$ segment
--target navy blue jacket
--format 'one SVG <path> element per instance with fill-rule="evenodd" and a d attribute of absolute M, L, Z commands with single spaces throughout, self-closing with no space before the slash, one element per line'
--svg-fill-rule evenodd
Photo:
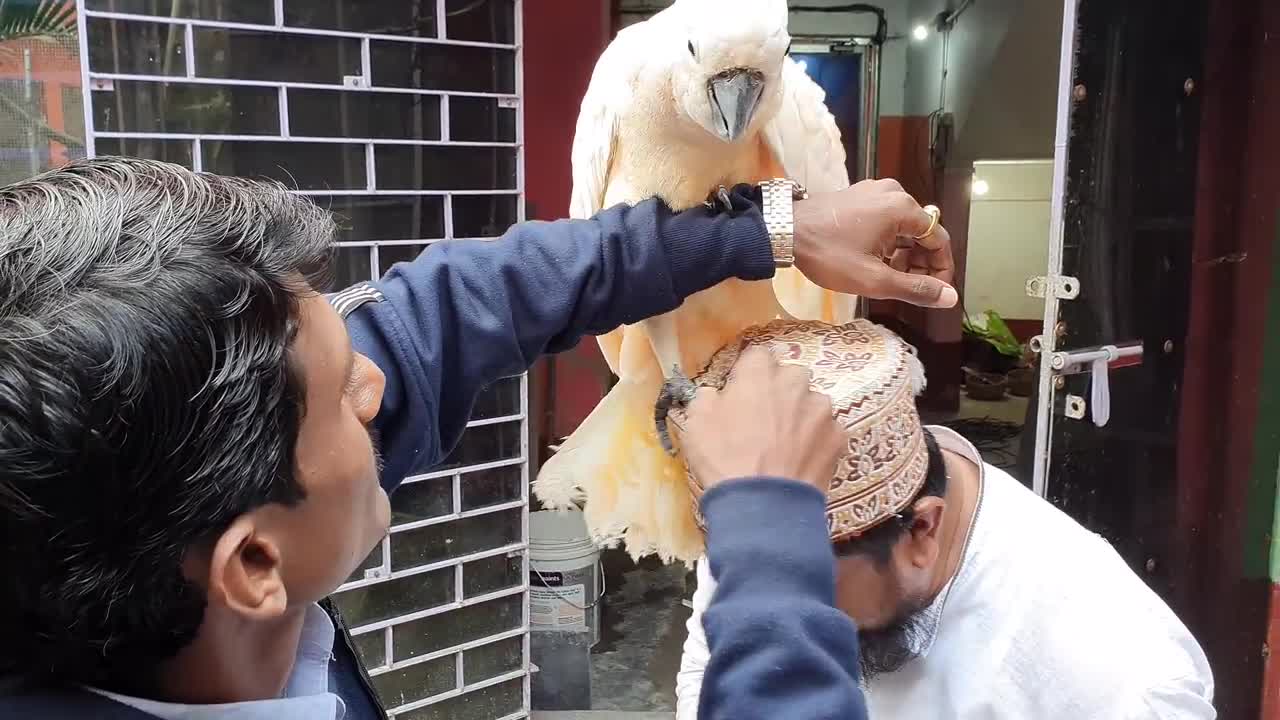
<path fill-rule="evenodd" d="M 733 277 L 753 281 L 773 277 L 774 265 L 765 227 L 753 199 L 740 187 L 734 194 L 735 212 L 716 214 L 702 208 L 675 215 L 658 201 L 608 209 L 590 220 L 521 224 L 493 242 L 462 241 L 437 243 L 412 262 L 395 266 L 375 287 L 377 296 L 346 319 L 355 345 L 387 373 L 386 393 L 377 423 L 385 453 L 384 486 L 390 491 L 406 476 L 437 464 L 458 441 L 478 393 L 497 379 L 524 371 L 542 354 L 570 349 L 585 335 L 597 334 L 675 309 L 686 296 Z M 710 652 L 699 713 L 701 718 L 857 719 L 866 715 L 857 682 L 858 649 L 854 625 L 834 604 L 834 565 L 820 492 L 788 480 L 757 478 L 729 484 L 706 494 L 703 508 L 710 526 L 708 555 L 719 590 L 704 619 Z"/>
<path fill-rule="evenodd" d="M 413 262 L 395 266 L 380 282 L 358 286 L 332 298 L 345 316 L 356 349 L 373 360 L 387 376 L 386 392 L 377 422 L 385 461 L 382 483 L 391 492 L 407 476 L 436 466 L 459 441 L 478 393 L 496 380 L 525 371 L 541 354 L 569 349 L 582 338 L 675 309 L 686 296 L 730 278 L 765 280 L 774 274 L 772 256 L 762 219 L 753 200 L 741 190 L 735 193 L 735 212 L 717 214 L 701 209 L 675 214 L 656 201 L 607 210 L 591 220 L 520 224 L 498 240 L 436 243 Z M 710 651 L 699 715 L 711 719 L 861 720 L 866 713 L 857 683 L 858 651 L 855 627 L 834 605 L 834 561 L 827 536 L 822 497 L 816 490 L 783 479 L 755 478 L 728 483 L 705 494 L 702 506 L 710 528 L 708 554 L 719 590 L 704 618 Z M 34 689 L 0 692 L 0 718 L 147 717 L 94 696 Z M 347 702 L 348 720 L 383 718 L 338 612 L 325 602 L 340 631 L 331 668 L 332 688 Z"/>

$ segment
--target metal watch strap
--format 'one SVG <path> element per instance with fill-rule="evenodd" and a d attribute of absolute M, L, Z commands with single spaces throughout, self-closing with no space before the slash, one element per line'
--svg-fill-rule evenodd
<path fill-rule="evenodd" d="M 794 263 L 794 201 L 805 198 L 807 194 L 801 185 L 791 180 L 778 178 L 760 183 L 762 194 L 762 212 L 770 242 L 772 253 L 777 267 L 791 267 Z"/>

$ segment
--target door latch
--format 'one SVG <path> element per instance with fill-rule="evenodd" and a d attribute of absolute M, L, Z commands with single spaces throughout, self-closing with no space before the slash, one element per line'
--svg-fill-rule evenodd
<path fill-rule="evenodd" d="M 1139 341 L 1132 341 L 1118 345 L 1106 345 L 1073 351 L 1049 353 L 1048 359 L 1051 371 L 1056 375 L 1062 376 L 1085 373 L 1091 373 L 1090 398 L 1087 405 L 1094 424 L 1098 427 L 1104 427 L 1110 418 L 1109 370 L 1141 365 L 1143 357 L 1143 344 Z M 1066 416 L 1075 419 L 1083 419 L 1087 407 L 1084 398 L 1069 394 L 1066 398 Z"/>

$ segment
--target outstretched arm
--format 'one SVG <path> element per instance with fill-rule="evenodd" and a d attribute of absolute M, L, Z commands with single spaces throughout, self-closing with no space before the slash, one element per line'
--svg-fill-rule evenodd
<path fill-rule="evenodd" d="M 468 420 L 475 397 L 495 380 L 525 371 L 541 354 L 569 349 L 585 334 L 596 334 L 674 309 L 686 296 L 732 277 L 750 280 L 768 279 L 775 269 L 761 214 L 744 186 L 732 212 L 716 213 L 700 208 L 676 215 L 658 201 L 612 208 L 588 220 L 519 224 L 495 241 L 446 241 L 433 245 L 412 262 L 397 265 L 378 283 L 352 289 L 334 298 L 339 309 L 369 299 L 348 315 L 347 323 L 357 350 L 370 357 L 387 376 L 385 396 L 376 422 L 384 457 L 383 485 L 390 491 L 406 476 L 437 464 L 456 444 Z"/>

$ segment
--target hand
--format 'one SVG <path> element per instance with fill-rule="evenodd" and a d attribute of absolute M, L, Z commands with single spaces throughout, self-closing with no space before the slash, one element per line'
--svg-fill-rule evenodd
<path fill-rule="evenodd" d="M 809 199 L 796 201 L 794 206 L 796 267 L 810 280 L 828 289 L 878 299 L 895 299 L 921 306 L 947 308 L 957 304 L 958 295 L 951 285 L 954 273 L 950 236 L 940 223 L 928 237 L 918 238 L 929 230 L 931 218 L 897 181 L 886 179 L 860 182 L 845 190 L 831 193 L 811 193 Z"/>
<path fill-rule="evenodd" d="M 701 388 L 686 410 L 672 410 L 671 419 L 690 470 L 706 491 L 727 480 L 764 476 L 792 479 L 814 486 L 827 496 L 838 462 L 848 449 L 848 437 L 834 419 L 828 397 L 810 390 L 807 369 L 777 364 L 766 349 L 751 346 L 738 360 L 723 391 Z"/>

